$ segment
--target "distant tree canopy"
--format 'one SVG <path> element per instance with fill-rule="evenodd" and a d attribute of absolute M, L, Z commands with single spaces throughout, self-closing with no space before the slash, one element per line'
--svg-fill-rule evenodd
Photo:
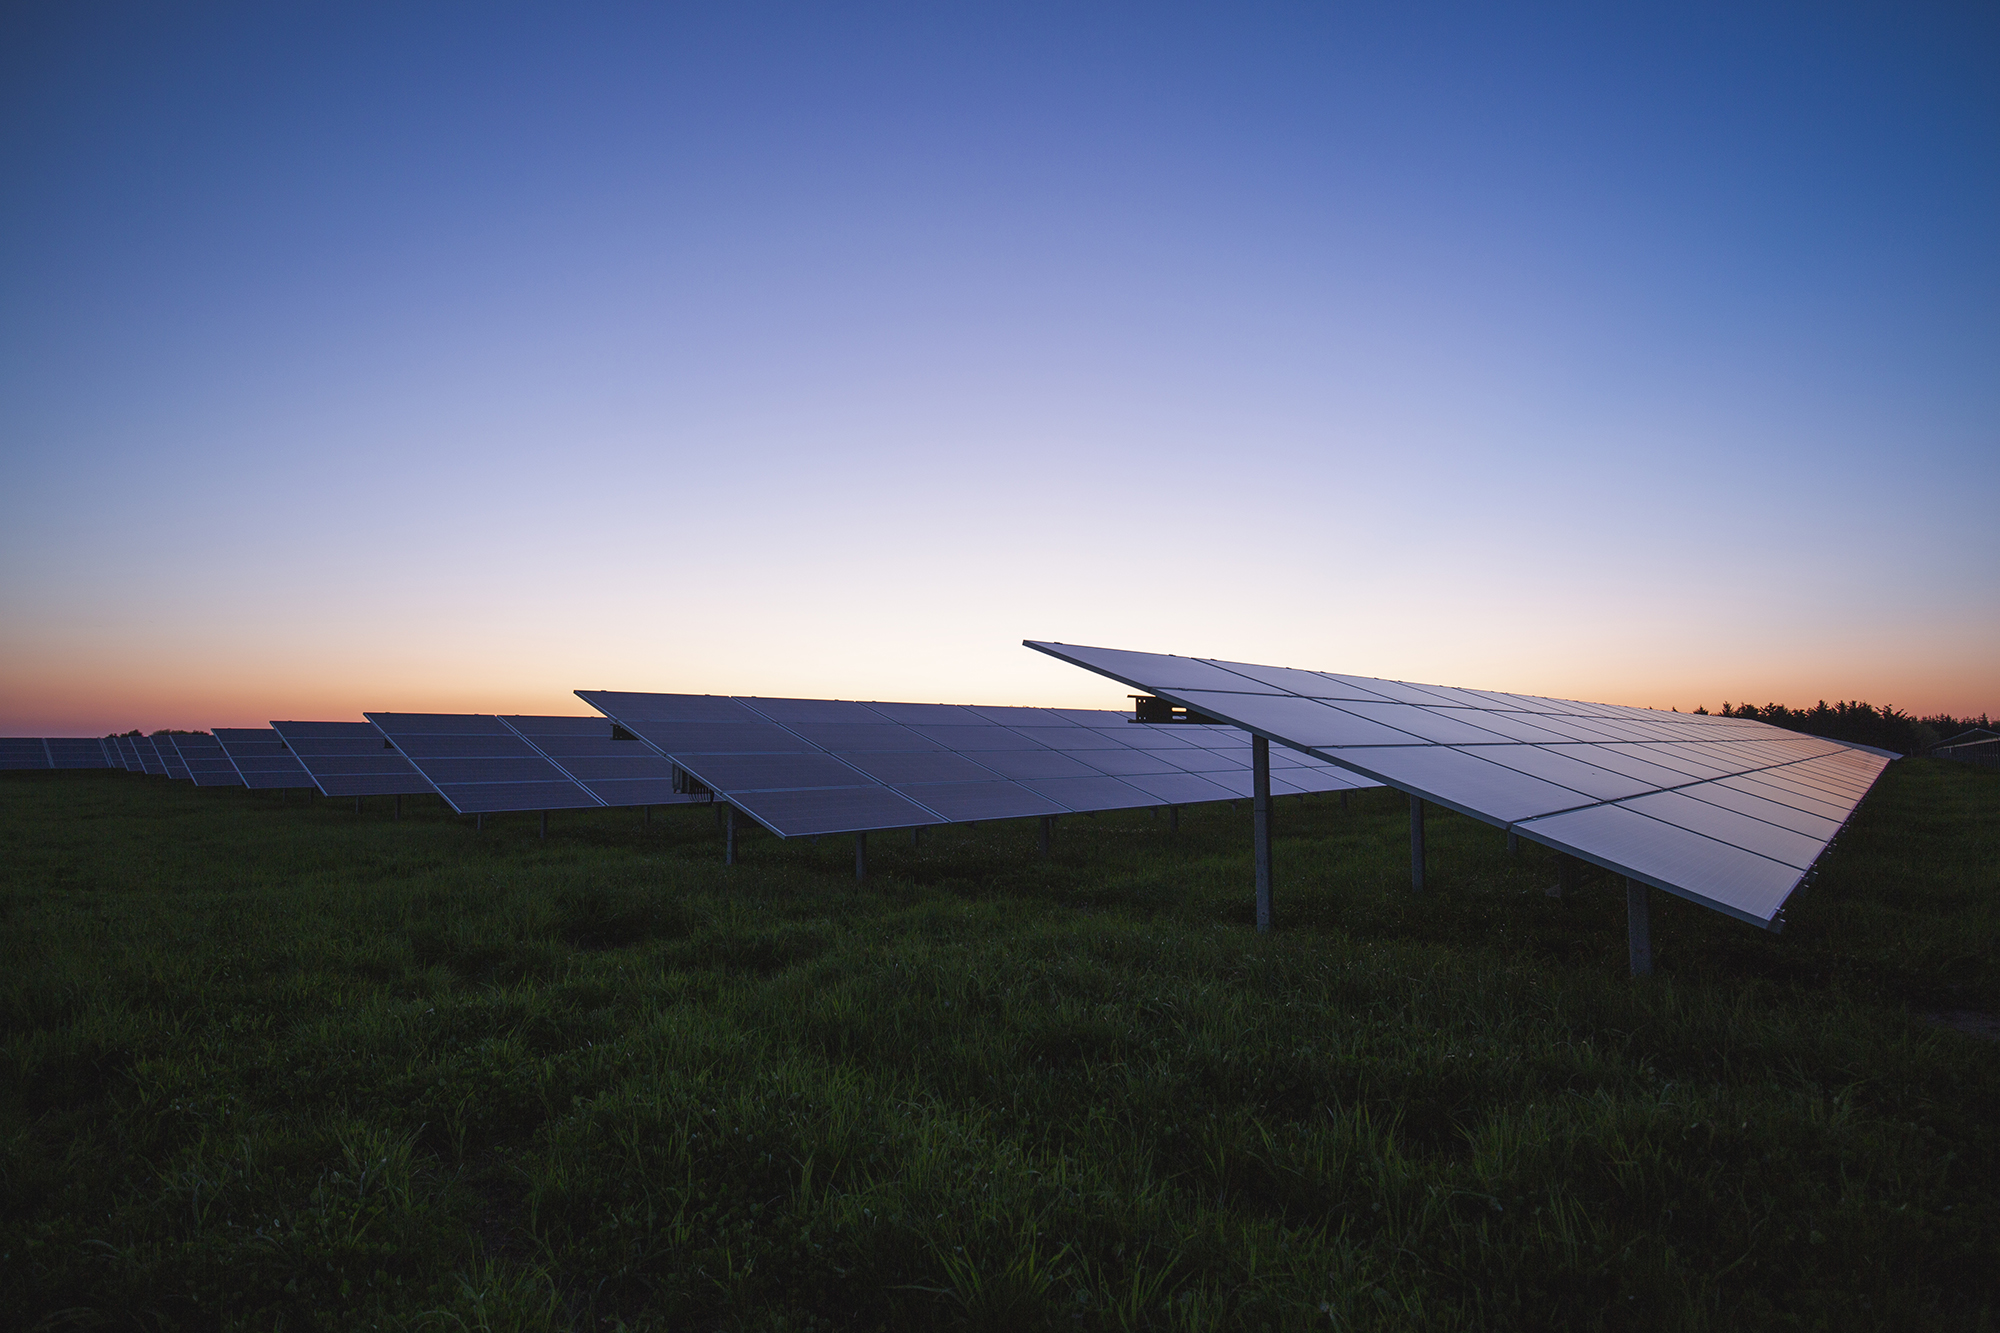
<path fill-rule="evenodd" d="M 1864 702 L 1842 701 L 1830 705 L 1823 699 L 1810 709 L 1795 709 L 1771 702 L 1763 705 L 1723 703 L 1721 716 L 1749 718 L 1782 728 L 1826 738 L 1874 746 L 1912 755 L 1968 729 L 1992 726 L 1987 716 L 1957 718 L 1944 714 L 1916 718 L 1889 706 L 1878 707 Z"/>

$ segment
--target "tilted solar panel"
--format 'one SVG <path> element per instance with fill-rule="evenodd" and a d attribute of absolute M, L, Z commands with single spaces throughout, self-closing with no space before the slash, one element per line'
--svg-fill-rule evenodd
<path fill-rule="evenodd" d="M 1028 646 L 1418 796 L 1756 925 L 1775 926 L 1786 901 L 1890 760 L 1882 752 L 1788 732 L 1751 720 L 1479 691 L 1222 661 L 1030 641 Z"/>
<path fill-rule="evenodd" d="M 40 737 L 10 737 L 0 739 L 0 770 L 17 770 L 48 769 L 53 767 L 47 748 Z"/>
<path fill-rule="evenodd" d="M 602 715 L 582 717 L 524 715 L 505 715 L 498 719 L 606 806 L 624 807 L 683 804 L 705 801 L 709 798 L 675 791 L 673 764 L 631 733 L 623 732 Z"/>
<path fill-rule="evenodd" d="M 323 794 L 330 796 L 355 796 L 425 794 L 435 793 L 435 787 L 369 722 L 275 721 L 271 725 Z"/>
<path fill-rule="evenodd" d="M 313 788 L 315 784 L 305 768 L 287 747 L 273 728 L 225 728 L 214 728 L 213 735 L 246 787 L 262 790 L 274 789 Z"/>
<path fill-rule="evenodd" d="M 171 733 L 164 733 L 152 738 L 165 770 L 165 775 L 174 780 L 191 780 L 191 776 L 179 751 L 176 737 Z"/>
<path fill-rule="evenodd" d="M 154 776 L 168 776 L 168 770 L 154 737 L 141 735 L 131 739 L 142 769 L 146 774 Z"/>
<path fill-rule="evenodd" d="M 370 713 L 364 715 L 436 789 L 453 810 L 462 814 L 601 807 L 602 803 L 496 717 L 489 715 Z"/>
<path fill-rule="evenodd" d="M 97 769 L 109 767 L 100 739 L 87 737 L 45 737 L 43 742 L 48 752 L 52 767 L 59 769 Z"/>
<path fill-rule="evenodd" d="M 244 786 L 244 780 L 215 736 L 203 733 L 175 735 L 173 740 L 194 784 L 199 787 Z"/>
<path fill-rule="evenodd" d="M 657 749 L 686 773 L 781 837 L 802 836 L 1237 799 L 1250 796 L 1249 737 L 1233 727 L 1136 727 L 1120 712 L 579 691 L 578 696 Z M 1273 790 L 1282 793 L 1346 790 L 1378 785 L 1325 762 L 1303 757 L 1273 771 Z"/>

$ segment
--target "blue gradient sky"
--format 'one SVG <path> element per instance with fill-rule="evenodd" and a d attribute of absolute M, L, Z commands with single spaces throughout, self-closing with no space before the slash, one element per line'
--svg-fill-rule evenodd
<path fill-rule="evenodd" d="M 0 734 L 226 725 L 427 708 L 581 712 L 576 687 L 1115 705 L 1107 684 L 1017 646 L 1032 636 L 1660 706 L 1859 697 L 1921 711 L 2000 711 L 2000 50 L 1994 8 L 1373 7 L 1249 5 L 631 8 L 9 6 L 0 22 L 5 207 L 0 254 Z"/>

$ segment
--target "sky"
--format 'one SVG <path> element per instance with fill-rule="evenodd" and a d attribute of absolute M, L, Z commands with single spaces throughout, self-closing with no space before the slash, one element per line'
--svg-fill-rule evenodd
<path fill-rule="evenodd" d="M 1365 5 L 1298 2 L 1223 5 L 12 5 L 0 24 L 0 734 L 86 734 L 424 710 L 583 713 L 575 688 L 1119 707 L 1121 688 L 1020 646 L 1029 637 L 1657 707 L 1858 698 L 1915 712 L 2000 713 L 2000 13 L 1986 5 Z"/>

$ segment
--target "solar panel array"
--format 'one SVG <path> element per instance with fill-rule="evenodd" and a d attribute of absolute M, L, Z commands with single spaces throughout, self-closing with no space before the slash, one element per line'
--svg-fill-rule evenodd
<path fill-rule="evenodd" d="M 368 718 L 460 814 L 685 803 L 696 798 L 674 792 L 672 764 L 635 738 L 617 739 L 613 724 L 603 717 L 574 717 L 369 713 Z"/>
<path fill-rule="evenodd" d="M 53 767 L 47 749 L 41 737 L 9 737 L 0 739 L 0 770 L 48 769 Z"/>
<path fill-rule="evenodd" d="M 1391 681 L 1280 667 L 1029 641 L 1027 646 L 1250 730 L 1420 797 L 1757 925 L 1773 925 L 1788 898 L 1889 762 L 1885 753 L 1794 733 L 1749 720 Z"/>
<path fill-rule="evenodd" d="M 192 781 L 198 787 L 221 786 L 244 786 L 244 780 L 215 736 L 203 733 L 174 735 L 172 739 Z"/>
<path fill-rule="evenodd" d="M 387 740 L 371 722 L 273 721 L 272 727 L 322 793 L 329 796 L 352 796 L 430 794 L 436 789 Z"/>
<path fill-rule="evenodd" d="M 315 787 L 312 778 L 273 728 L 228 728 L 216 727 L 213 734 L 246 786 L 252 789 L 286 789 Z"/>
<path fill-rule="evenodd" d="M 0 737 L 0 770 L 94 769 L 112 767 L 105 739 L 90 737 Z"/>
<path fill-rule="evenodd" d="M 1120 712 L 587 691 L 577 696 L 668 756 L 683 770 L 777 835 L 791 837 L 1238 799 L 1251 795 L 1249 738 L 1234 728 L 1193 725 L 1139 726 Z M 1273 793 L 1344 790 L 1377 785 L 1326 763 L 1297 755 L 1273 756 Z"/>
<path fill-rule="evenodd" d="M 463 814 L 505 811 L 595 808 L 602 804 L 495 715 L 367 713 L 368 720 L 401 752 L 456 812 Z"/>
<path fill-rule="evenodd" d="M 158 749 L 155 738 L 142 735 L 130 738 L 138 761 L 144 773 L 154 776 L 168 776 L 168 770 Z"/>
<path fill-rule="evenodd" d="M 705 799 L 674 791 L 673 764 L 630 733 L 623 734 L 605 717 L 509 715 L 499 719 L 606 806 L 639 806 L 684 804 Z"/>

